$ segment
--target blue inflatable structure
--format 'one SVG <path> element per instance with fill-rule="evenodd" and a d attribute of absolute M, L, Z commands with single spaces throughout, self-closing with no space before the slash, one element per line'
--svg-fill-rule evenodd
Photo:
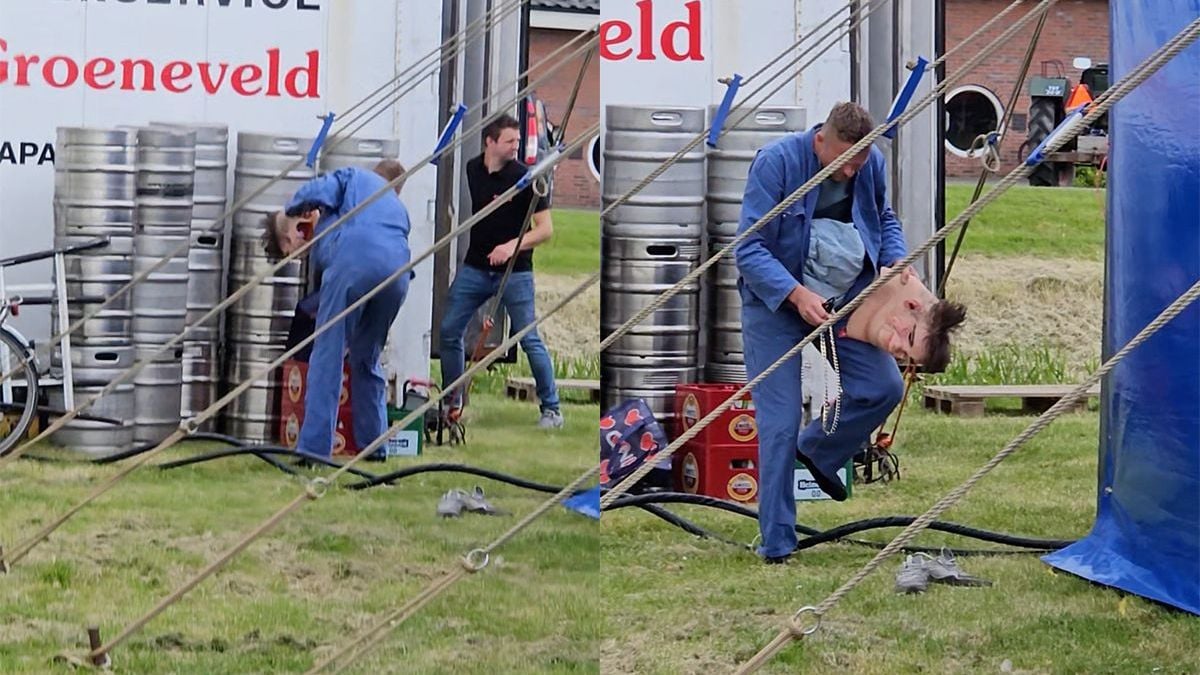
<path fill-rule="evenodd" d="M 1079 542 L 1043 559 L 1056 568 L 1200 615 L 1200 307 L 1194 304 L 1116 367 L 1103 384 L 1097 517 L 1092 532 Z M 1200 278 L 1200 43 L 1193 44 L 1114 107 L 1110 117 L 1105 323 L 1102 349 L 1106 359 Z M 1200 14 L 1200 0 L 1140 0 L 1109 3 L 1111 44 L 1110 79 L 1115 82 Z"/>

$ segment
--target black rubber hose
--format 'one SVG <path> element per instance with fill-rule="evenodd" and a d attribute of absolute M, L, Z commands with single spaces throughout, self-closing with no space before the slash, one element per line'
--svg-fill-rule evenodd
<path fill-rule="evenodd" d="M 158 442 L 144 444 L 116 454 L 92 460 L 92 463 L 103 465 L 134 457 L 149 451 L 156 447 Z M 234 446 L 240 446 L 245 445 L 245 441 L 223 434 L 208 432 L 197 432 L 183 440 L 209 440 L 221 442 Z"/>
<path fill-rule="evenodd" d="M 253 455 L 263 457 L 267 456 L 284 455 L 340 469 L 342 465 L 332 461 L 308 455 L 300 455 L 291 449 L 280 446 L 266 445 L 243 446 L 210 452 L 157 465 L 160 470 L 168 470 L 219 459 L 238 456 Z M 348 472 L 369 481 L 377 478 L 374 474 L 352 467 Z"/>
<path fill-rule="evenodd" d="M 452 472 L 469 474 L 487 478 L 512 485 L 544 493 L 553 494 L 562 491 L 563 487 L 544 484 L 526 480 L 494 471 L 453 463 L 433 463 L 408 467 L 380 476 L 374 476 L 362 482 L 349 484 L 345 488 L 355 490 L 366 489 L 383 484 L 389 484 L 397 480 L 421 473 L 434 472 Z M 587 492 L 589 488 L 582 488 L 576 492 Z"/>
<path fill-rule="evenodd" d="M 642 504 L 639 508 L 693 535 L 722 542 L 740 548 L 749 550 L 751 547 L 703 528 L 661 507 L 650 504 Z"/>
<path fill-rule="evenodd" d="M 1057 550 L 1072 544 L 1075 540 L 1062 540 L 1040 539 L 1004 534 L 944 521 L 934 521 L 928 528 L 934 530 L 994 543 L 1039 551 Z M 614 501 L 606 510 L 631 506 L 640 506 L 648 504 L 679 503 L 712 507 L 747 517 L 757 518 L 757 513 L 743 506 L 711 497 L 686 493 L 660 492 L 624 496 Z M 873 529 L 907 526 L 915 520 L 915 516 L 892 516 L 861 520 L 841 525 L 826 531 L 821 531 L 797 524 L 797 531 L 808 536 L 798 544 L 800 549 L 839 539 L 847 539 L 850 534 Z M 877 542 L 850 540 L 854 543 L 878 547 L 882 545 Z"/>

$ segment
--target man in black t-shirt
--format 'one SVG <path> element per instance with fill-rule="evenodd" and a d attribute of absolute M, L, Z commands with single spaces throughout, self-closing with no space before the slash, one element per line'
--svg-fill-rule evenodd
<path fill-rule="evenodd" d="M 443 386 L 448 385 L 463 374 L 465 363 L 463 338 L 468 324 L 480 307 L 496 294 L 510 258 L 517 256 L 501 299 L 512 322 L 512 331 L 519 331 L 534 321 L 536 317 L 532 249 L 550 238 L 553 232 L 549 200 L 536 195 L 531 187 L 527 187 L 472 228 L 468 250 L 451 286 L 440 329 L 440 352 Z M 515 160 L 520 138 L 519 123 L 512 116 L 502 115 L 483 129 L 483 154 L 469 161 L 465 167 L 474 214 L 525 177 L 526 168 Z M 563 424 L 550 354 L 535 328 L 523 337 L 520 343 L 531 365 L 541 410 L 538 426 L 542 428 L 560 428 Z M 516 250 L 517 241 L 531 204 L 536 198 L 531 225 L 521 240 L 520 251 Z M 461 407 L 461 390 L 452 394 L 451 408 Z"/>

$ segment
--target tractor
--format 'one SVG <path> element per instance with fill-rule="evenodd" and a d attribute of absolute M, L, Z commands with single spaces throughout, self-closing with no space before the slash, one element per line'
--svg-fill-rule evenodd
<path fill-rule="evenodd" d="M 1105 91 L 1109 87 L 1108 64 L 1093 65 L 1090 59 L 1082 57 L 1074 59 L 1073 66 L 1082 71 L 1079 82 L 1073 86 L 1065 75 L 1060 61 L 1042 61 L 1042 75 L 1030 79 L 1030 107 L 1027 125 L 1027 138 L 1020 151 L 1022 157 L 1027 156 L 1064 120 L 1068 113 Z M 1035 168 L 1028 178 L 1031 186 L 1068 186 L 1073 183 L 1076 165 L 1089 165 L 1102 168 L 1108 152 L 1107 124 L 1108 118 L 1104 115 L 1057 151 L 1048 154 L 1045 161 Z M 1057 70 L 1056 76 L 1048 75 L 1050 65 Z"/>

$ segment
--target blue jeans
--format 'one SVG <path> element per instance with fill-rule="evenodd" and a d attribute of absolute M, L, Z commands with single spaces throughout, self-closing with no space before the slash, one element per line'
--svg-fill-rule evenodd
<path fill-rule="evenodd" d="M 459 270 L 450 289 L 447 308 L 443 316 L 440 328 L 440 353 L 443 388 L 462 376 L 465 368 L 465 360 L 463 338 L 470 321 L 478 310 L 498 291 L 502 273 L 483 270 L 464 264 Z M 527 355 L 536 384 L 536 390 L 542 411 L 559 409 L 559 403 L 551 357 L 535 327 L 520 340 L 521 348 Z M 536 317 L 534 280 L 532 272 L 513 272 L 507 283 L 501 300 L 512 322 L 512 331 L 516 332 L 533 323 Z M 461 406 L 461 388 L 454 392 L 451 405 Z"/>

